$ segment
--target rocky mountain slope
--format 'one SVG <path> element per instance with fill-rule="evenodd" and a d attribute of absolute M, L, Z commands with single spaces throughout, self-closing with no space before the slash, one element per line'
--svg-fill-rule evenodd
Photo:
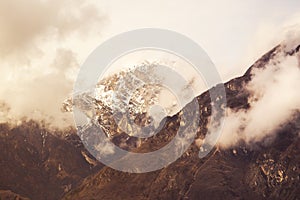
<path fill-rule="evenodd" d="M 0 199 L 26 199 L 37 200 L 46 199 L 50 200 L 63 199 L 77 200 L 122 199 L 294 199 L 299 199 L 300 193 L 300 113 L 295 113 L 294 118 L 276 130 L 277 138 L 267 145 L 262 142 L 258 142 L 253 145 L 241 142 L 229 148 L 224 149 L 217 147 L 207 156 L 200 160 L 198 156 L 199 146 L 194 142 L 186 153 L 175 162 L 161 170 L 140 174 L 126 173 L 114 170 L 94 160 L 84 148 L 74 130 L 67 130 L 62 134 L 44 127 L 38 123 L 31 121 L 26 121 L 16 126 L 5 124 L 0 124 Z M 249 103 L 250 93 L 244 88 L 252 79 L 251 71 L 256 68 L 264 68 L 278 53 L 283 52 L 282 46 L 277 46 L 260 59 L 242 76 L 225 83 L 227 107 L 234 110 L 247 110 L 251 107 Z M 158 149 L 170 141 L 180 125 L 180 113 L 171 117 L 166 118 L 166 123 L 160 132 L 154 137 L 142 141 L 136 146 L 136 139 L 123 133 L 116 134 L 111 140 L 118 146 L 124 141 L 129 141 L 123 148 L 139 152 L 146 152 L 150 149 Z M 216 101 L 210 98 L 208 91 L 197 97 L 199 104 L 201 121 L 197 130 L 197 137 L 201 138 L 205 137 L 212 107 L 216 106 L 222 114 L 226 109 L 220 105 L 211 103 Z M 300 45 L 289 52 L 285 52 L 286 56 L 295 56 L 299 52 Z M 217 86 L 210 91 L 219 90 Z M 64 135 L 62 138 L 56 135 Z"/>
<path fill-rule="evenodd" d="M 93 199 L 299 199 L 300 193 L 300 140 L 298 135 L 300 131 L 300 113 L 295 113 L 294 119 L 284 125 L 276 131 L 277 137 L 271 144 L 266 145 L 262 142 L 258 142 L 252 145 L 241 142 L 228 149 L 221 149 L 217 148 L 209 155 L 203 159 L 198 158 L 199 149 L 194 142 L 187 152 L 179 159 L 174 163 L 163 169 L 158 171 L 142 174 L 131 174 L 118 171 L 105 167 L 96 174 L 85 179 L 82 184 L 67 194 L 63 199 L 84 199 L 88 200 Z M 256 68 L 263 68 L 279 53 L 283 53 L 287 56 L 295 56 L 299 50 L 299 45 L 293 50 L 285 53 L 282 46 L 277 46 L 256 62 L 243 76 L 233 79 L 225 84 L 227 100 L 227 107 L 237 111 L 250 109 L 249 100 L 250 94 L 245 88 L 246 84 L 251 81 L 252 77 L 251 71 Z M 179 125 L 180 113 L 174 116 L 167 118 L 166 124 L 162 130 L 157 136 L 142 142 L 141 146 L 135 150 L 139 152 L 144 152 L 156 146 L 156 149 L 166 144 L 174 135 Z M 210 117 L 212 102 L 216 100 L 211 100 L 208 92 L 206 92 L 197 97 L 199 104 L 201 116 L 201 121 L 197 137 L 205 136 L 207 131 L 206 126 Z M 212 89 L 217 90 L 218 86 Z"/>
<path fill-rule="evenodd" d="M 60 198 L 62 194 L 70 190 L 88 175 L 99 170 L 102 166 L 88 155 L 90 154 L 84 148 L 74 130 L 65 131 L 69 134 L 64 138 L 58 137 L 61 133 L 49 130 L 36 122 L 30 121 L 26 121 L 17 126 L 13 126 L 6 124 L 0 124 L 0 131 L 0 199 L 46 199 L 51 200 Z M 23 196 L 24 198 L 18 197 Z"/>

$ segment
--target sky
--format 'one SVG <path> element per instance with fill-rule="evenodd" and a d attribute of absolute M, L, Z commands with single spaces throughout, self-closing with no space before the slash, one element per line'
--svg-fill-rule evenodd
<path fill-rule="evenodd" d="M 300 22 L 300 1 L 294 0 L 281 1 L 235 0 L 218 1 L 214 0 L 207 1 L 199 0 L 151 0 L 81 0 L 77 1 L 69 0 L 30 0 L 26 1 L 14 0 L 1 0 L 0 5 L 0 104 L 8 104 L 9 109 L 0 109 L 0 122 L 8 118 L 29 116 L 35 119 L 40 119 L 46 115 L 51 123 L 70 122 L 70 118 L 61 113 L 61 103 L 72 94 L 73 85 L 80 67 L 95 48 L 111 37 L 124 32 L 141 28 L 159 28 L 172 30 L 187 36 L 200 45 L 207 53 L 216 66 L 223 80 L 225 81 L 243 74 L 251 64 L 269 50 L 281 42 L 286 31 L 292 26 Z"/>
<path fill-rule="evenodd" d="M 191 0 L 187 1 L 179 0 L 154 0 L 150 1 L 140 0 L 129 0 L 125 1 L 113 0 L 108 1 L 95 1 L 108 17 L 109 22 L 103 32 L 103 38 L 109 38 L 113 35 L 139 28 L 151 27 L 169 29 L 184 34 L 199 44 L 208 54 L 218 69 L 221 76 L 225 81 L 243 73 L 256 59 L 279 43 L 281 38 L 279 37 L 289 22 L 299 14 L 300 1 L 295 0 L 279 1 L 281 0 L 270 1 L 248 0 L 244 1 L 234 0 L 226 0 L 222 1 L 216 0 Z"/>

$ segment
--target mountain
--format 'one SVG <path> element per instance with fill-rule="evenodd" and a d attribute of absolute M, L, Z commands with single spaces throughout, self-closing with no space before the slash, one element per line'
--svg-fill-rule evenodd
<path fill-rule="evenodd" d="M 0 125 L 0 199 L 24 199 L 38 200 L 45 199 L 49 200 L 64 199 L 74 200 L 123 199 L 290 199 L 295 200 L 300 198 L 300 113 L 296 112 L 293 118 L 281 126 L 276 132 L 277 137 L 266 145 L 263 141 L 250 145 L 244 142 L 240 142 L 228 148 L 215 147 L 205 158 L 198 159 L 199 146 L 194 142 L 189 148 L 177 161 L 162 169 L 152 172 L 139 174 L 120 172 L 105 166 L 95 160 L 84 147 L 75 130 L 71 129 L 62 131 L 50 130 L 42 124 L 32 121 L 24 121 L 18 125 L 13 125 L 5 123 Z M 285 53 L 283 45 L 279 45 L 266 54 L 247 70 L 243 76 L 233 79 L 225 84 L 227 108 L 239 111 L 247 111 L 252 107 L 249 103 L 250 93 L 246 88 L 247 84 L 251 82 L 253 69 L 264 69 L 278 53 L 283 53 L 287 56 L 297 56 L 300 45 Z M 180 112 L 174 116 L 166 118 L 166 122 L 161 130 L 156 136 L 137 142 L 136 138 L 127 135 L 117 130 L 116 124 L 110 124 L 112 140 L 116 145 L 125 144 L 123 148 L 139 152 L 143 152 L 160 148 L 169 142 L 174 136 L 180 124 Z M 201 121 L 197 130 L 197 137 L 204 138 L 207 133 L 207 125 L 210 119 L 212 107 L 213 105 L 223 116 L 225 109 L 223 105 L 211 104 L 217 100 L 210 98 L 209 90 L 196 98 L 199 104 Z M 110 118 L 102 117 L 100 123 L 105 127 L 105 122 L 111 123 Z M 137 122 L 142 122 L 143 115 L 137 117 Z M 220 86 L 215 86 L 210 92 L 218 90 Z"/>
<path fill-rule="evenodd" d="M 253 145 L 240 142 L 228 149 L 217 148 L 204 159 L 198 159 L 199 148 L 194 142 L 187 152 L 175 162 L 161 170 L 142 174 L 125 173 L 106 167 L 102 169 L 96 174 L 88 177 L 76 188 L 67 193 L 63 199 L 78 199 L 82 200 L 99 199 L 299 199 L 300 195 L 300 140 L 298 135 L 300 131 L 300 112 L 294 114 L 294 118 L 276 130 L 277 137 L 267 145 L 262 142 L 257 142 Z M 266 54 L 247 70 L 244 75 L 225 83 L 227 107 L 237 111 L 250 109 L 249 99 L 251 95 L 245 86 L 252 80 L 252 70 L 265 68 L 275 56 L 281 53 L 285 56 L 294 56 L 298 53 L 300 45 L 291 51 L 285 52 L 284 47 L 279 45 Z M 157 149 L 169 142 L 176 133 L 179 123 L 180 114 L 167 118 L 166 124 L 156 137 L 143 141 L 135 151 L 140 152 L 145 152 L 150 149 Z M 201 115 L 201 121 L 197 137 L 205 136 L 207 132 L 207 124 L 211 115 L 212 101 L 208 91 L 197 97 Z M 217 86 L 209 91 L 218 90 Z M 222 104 L 218 108 L 222 113 Z M 115 140 L 122 136 L 116 135 Z"/>
<path fill-rule="evenodd" d="M 38 123 L 33 121 L 25 121 L 19 125 L 13 126 L 6 124 L 0 125 L 0 179 L 0 199 L 46 199 L 51 200 L 56 199 L 60 199 L 61 195 L 74 187 L 87 176 L 99 170 L 102 165 L 95 161 L 84 148 L 79 138 L 74 130 L 66 130 L 67 134 L 64 138 L 57 136 L 65 134 L 53 130 L 49 130 Z"/>

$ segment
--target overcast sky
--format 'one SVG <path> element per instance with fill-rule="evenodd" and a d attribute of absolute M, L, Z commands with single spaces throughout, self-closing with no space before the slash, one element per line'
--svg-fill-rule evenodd
<path fill-rule="evenodd" d="M 106 39 L 116 34 L 138 28 L 149 27 L 163 28 L 173 30 L 183 34 L 191 38 L 203 47 L 218 68 L 223 79 L 227 80 L 241 74 L 257 59 L 263 54 L 279 42 L 284 28 L 293 19 L 300 13 L 300 1 L 296 0 L 267 0 L 263 1 L 259 0 L 249 0 L 245 1 L 235 0 L 228 0 L 224 1 L 216 0 L 158 0 L 111 0 L 107 1 L 95 1 L 100 8 L 108 16 L 108 22 L 103 31 L 102 39 Z"/>

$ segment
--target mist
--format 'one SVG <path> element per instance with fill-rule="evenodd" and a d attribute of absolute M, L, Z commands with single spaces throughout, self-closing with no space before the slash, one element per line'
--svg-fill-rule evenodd
<path fill-rule="evenodd" d="M 300 96 L 299 89 L 300 81 L 299 52 L 292 56 L 287 55 L 300 44 L 299 32 L 289 32 L 288 37 L 281 45 L 282 50 L 263 68 L 256 68 L 252 70 L 252 80 L 246 85 L 246 89 L 250 92 L 250 97 L 247 102 L 251 105 L 249 109 L 240 111 L 228 110 L 227 116 L 225 120 L 225 125 L 222 132 L 222 135 L 219 141 L 221 147 L 227 148 L 238 144 L 238 142 L 243 141 L 248 144 L 257 142 L 267 138 L 272 141 L 276 136 L 276 131 L 282 126 L 294 117 L 295 114 L 300 111 Z"/>
<path fill-rule="evenodd" d="M 40 1 L 34 0 L 23 1 L 15 0 L 9 1 L 0 1 L 0 83 L 0 100 L 1 104 L 0 113 L 0 122 L 4 122 L 17 123 L 23 120 L 30 119 L 40 121 L 44 121 L 53 126 L 61 128 L 74 125 L 71 113 L 61 113 L 62 102 L 72 93 L 73 83 L 79 66 L 78 55 L 78 49 L 73 49 L 71 44 L 88 41 L 88 37 L 97 35 L 106 18 L 93 4 L 86 0 L 79 1 L 63 0 Z"/>

